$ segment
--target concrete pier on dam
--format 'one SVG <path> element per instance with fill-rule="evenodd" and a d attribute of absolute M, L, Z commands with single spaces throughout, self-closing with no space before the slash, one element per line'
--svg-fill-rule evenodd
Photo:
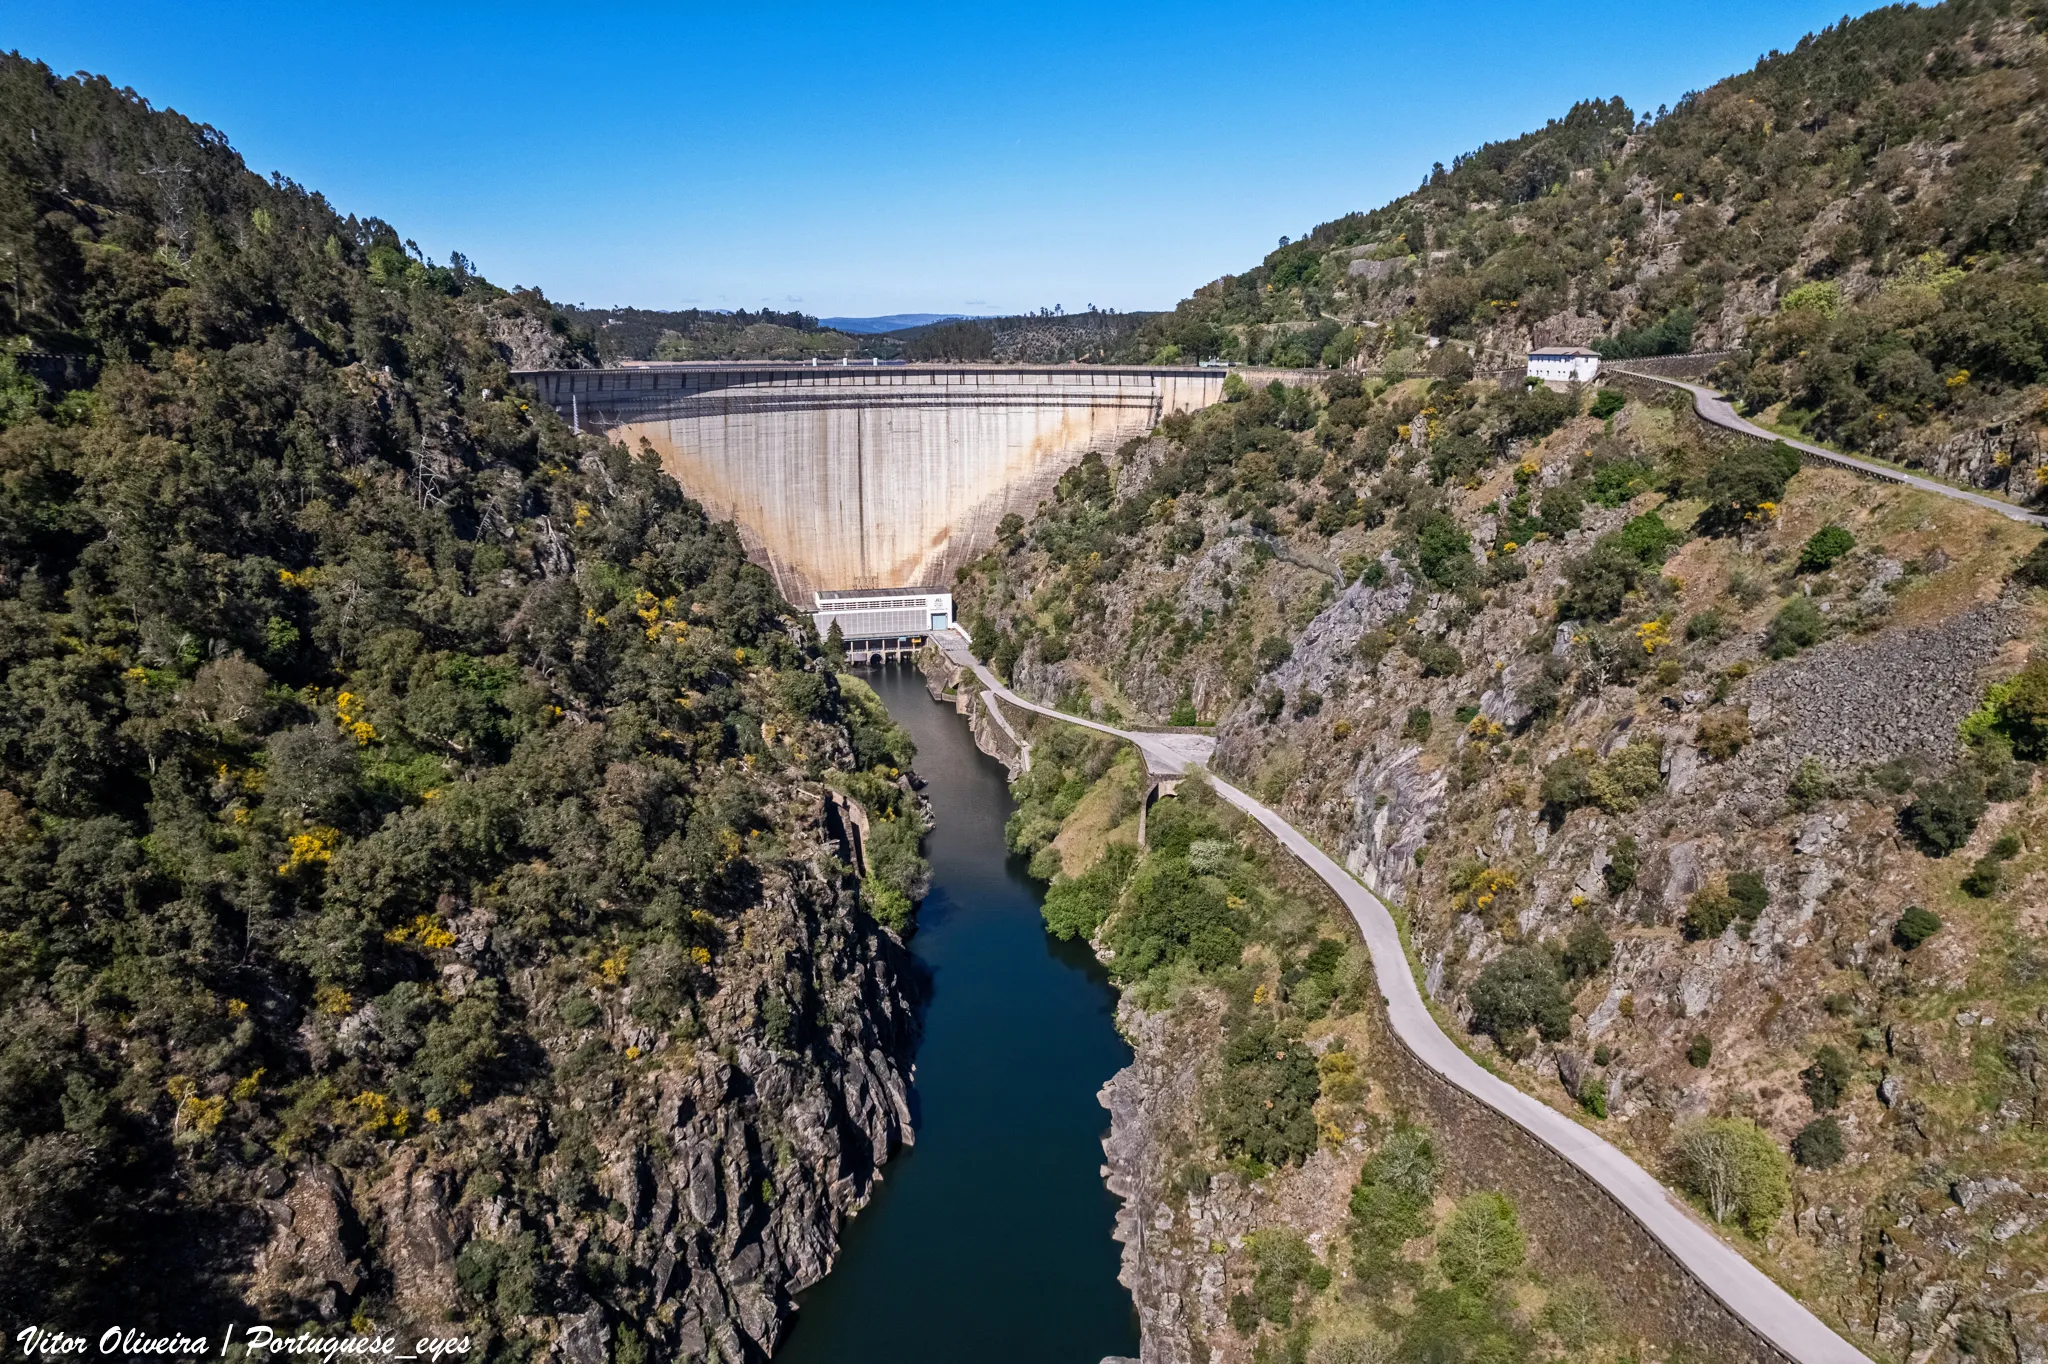
<path fill-rule="evenodd" d="M 559 414 L 635 448 L 644 437 L 682 488 L 718 517 L 736 520 L 750 553 L 773 574 L 787 600 L 809 606 L 817 590 L 952 583 L 956 569 L 992 544 L 997 524 L 1010 511 L 1029 516 L 1060 476 L 1091 449 L 1107 454 L 1175 410 L 1194 410 L 1221 400 L 1223 369 L 1089 366 L 837 365 L 752 362 L 693 363 L 519 373 Z"/>

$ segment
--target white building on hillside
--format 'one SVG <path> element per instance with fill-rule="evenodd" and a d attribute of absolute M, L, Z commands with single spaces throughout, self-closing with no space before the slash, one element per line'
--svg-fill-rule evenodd
<path fill-rule="evenodd" d="M 1601 359 L 1597 352 L 1581 347 L 1546 347 L 1528 352 L 1527 371 L 1529 378 L 1562 383 L 1591 381 L 1599 374 Z"/>
<path fill-rule="evenodd" d="M 904 656 L 922 645 L 929 634 L 949 628 L 953 621 L 952 593 L 926 587 L 818 591 L 813 620 L 822 639 L 837 623 L 850 660 Z"/>

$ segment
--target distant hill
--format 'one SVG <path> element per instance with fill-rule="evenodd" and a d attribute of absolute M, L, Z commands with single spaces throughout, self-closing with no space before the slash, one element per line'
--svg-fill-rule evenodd
<path fill-rule="evenodd" d="M 818 326 L 853 335 L 875 335 L 902 331 L 931 324 L 965 319 L 967 315 L 955 314 L 905 313 L 868 317 L 833 317 L 817 319 Z"/>
<path fill-rule="evenodd" d="M 847 354 L 866 354 L 859 342 L 843 331 L 823 327 L 817 318 L 798 312 L 757 311 L 613 309 L 564 309 L 560 310 L 578 332 L 589 332 L 601 361 L 611 366 L 627 360 L 684 360 L 836 358 Z"/>
<path fill-rule="evenodd" d="M 891 334 L 889 340 L 900 343 L 902 355 L 909 360 L 986 361 L 1005 363 L 1048 364 L 1082 361 L 1101 363 L 1133 363 L 1152 359 L 1158 346 L 1140 344 L 1140 330 L 1160 314 L 1141 312 L 1127 313 L 1093 310 L 1070 314 L 1048 310 L 1032 314 L 941 321 Z"/>

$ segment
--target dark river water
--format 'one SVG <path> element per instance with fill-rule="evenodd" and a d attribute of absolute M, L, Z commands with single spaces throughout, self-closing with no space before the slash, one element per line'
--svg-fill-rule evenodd
<path fill-rule="evenodd" d="M 1138 1329 L 1129 1294 L 1117 1281 L 1120 1247 L 1110 1238 L 1117 1203 L 1099 1175 L 1108 1116 L 1094 1096 L 1131 1053 L 1113 1027 L 1114 995 L 1086 948 L 1054 941 L 1042 930 L 1039 890 L 1004 844 L 1003 826 L 1012 808 L 1002 766 L 975 748 L 964 719 L 931 700 L 917 671 L 900 667 L 866 674 L 896 719 L 913 735 L 938 824 L 927 842 L 934 880 L 910 946 L 934 976 L 915 1081 L 916 1145 L 891 1161 L 871 1203 L 846 1228 L 840 1258 L 826 1279 L 799 1299 L 799 1314 L 776 1364 L 1095 1364 L 1106 1355 L 1137 1355 Z"/>

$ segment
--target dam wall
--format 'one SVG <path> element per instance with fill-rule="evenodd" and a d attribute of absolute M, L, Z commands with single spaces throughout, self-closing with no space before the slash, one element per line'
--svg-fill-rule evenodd
<path fill-rule="evenodd" d="M 736 520 L 750 553 L 772 573 L 787 599 L 805 606 L 817 590 L 952 583 L 956 569 L 989 546 L 1005 513 L 1030 514 L 1065 471 L 1090 450 L 1108 453 L 1171 413 L 1220 401 L 1223 370 L 1184 368 L 942 366 L 938 365 L 834 366 L 754 363 L 521 373 L 559 413 L 635 448 L 647 440 L 673 478 L 715 516 Z"/>

